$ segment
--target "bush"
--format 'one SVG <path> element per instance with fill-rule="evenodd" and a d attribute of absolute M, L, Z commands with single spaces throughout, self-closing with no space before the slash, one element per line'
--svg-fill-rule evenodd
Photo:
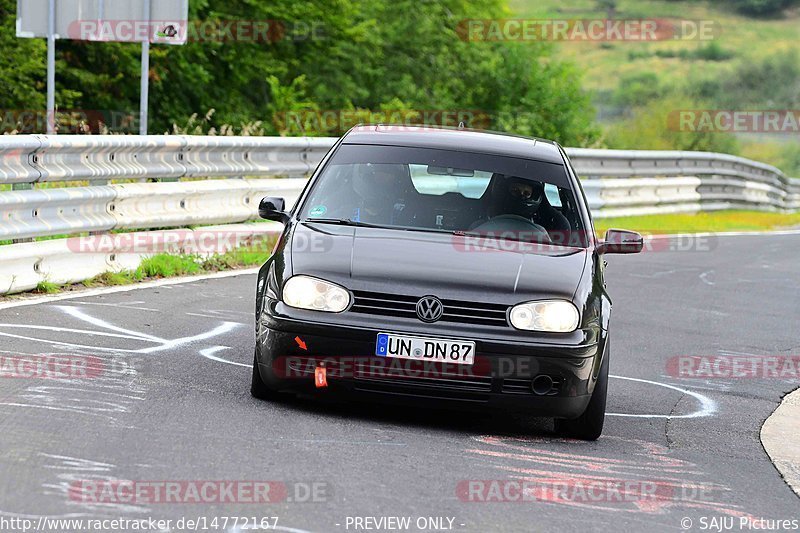
<path fill-rule="evenodd" d="M 699 59 L 710 61 L 725 61 L 734 57 L 734 53 L 721 47 L 719 43 L 715 41 L 711 41 L 706 45 L 695 50 L 692 55 Z"/>
<path fill-rule="evenodd" d="M 703 102 L 693 102 L 683 97 L 672 96 L 652 101 L 647 105 L 635 109 L 629 118 L 608 127 L 606 141 L 609 148 L 620 149 L 683 150 L 722 152 L 720 153 L 739 154 L 739 146 L 735 137 L 729 133 L 679 131 L 676 124 L 670 123 L 675 112 L 685 109 L 703 109 L 709 106 Z"/>
<path fill-rule="evenodd" d="M 641 72 L 639 73 L 629 74 L 622 77 L 617 88 L 612 97 L 612 104 L 623 107 L 631 107 L 642 106 L 655 99 L 663 95 L 664 91 L 661 85 L 659 77 L 655 72 Z"/>
<path fill-rule="evenodd" d="M 787 8 L 798 4 L 798 0 L 733 0 L 732 5 L 740 12 L 751 15 L 764 16 L 770 16 L 780 14 L 781 11 Z"/>
<path fill-rule="evenodd" d="M 792 51 L 773 55 L 759 62 L 753 61 L 744 61 L 732 71 L 711 77 L 703 77 L 692 81 L 687 88 L 692 97 L 711 102 L 713 107 L 725 109 L 769 108 L 782 109 L 796 109 L 800 102 L 800 60 L 796 52 Z"/>

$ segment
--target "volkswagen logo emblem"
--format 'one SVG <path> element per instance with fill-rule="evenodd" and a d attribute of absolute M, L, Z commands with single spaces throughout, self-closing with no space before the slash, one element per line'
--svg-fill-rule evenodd
<path fill-rule="evenodd" d="M 430 323 L 438 321 L 442 317 L 444 310 L 442 302 L 437 298 L 433 296 L 425 296 L 418 301 L 416 305 L 416 312 L 418 317 L 421 321 Z"/>

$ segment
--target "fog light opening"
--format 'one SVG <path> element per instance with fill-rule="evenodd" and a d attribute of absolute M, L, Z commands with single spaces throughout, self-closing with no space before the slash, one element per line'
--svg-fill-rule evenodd
<path fill-rule="evenodd" d="M 533 392 L 537 395 L 545 395 L 549 394 L 552 389 L 554 384 L 553 380 L 550 376 L 546 375 L 537 375 L 533 380 L 531 385 Z"/>

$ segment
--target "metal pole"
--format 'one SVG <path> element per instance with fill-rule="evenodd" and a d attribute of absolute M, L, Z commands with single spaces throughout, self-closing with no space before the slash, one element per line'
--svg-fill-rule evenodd
<path fill-rule="evenodd" d="M 144 0 L 144 16 L 147 23 L 148 30 L 147 37 L 142 43 L 141 64 L 140 112 L 140 135 L 147 135 L 148 125 L 148 109 L 149 87 L 149 58 L 150 40 L 152 29 L 149 22 L 151 17 L 150 10 L 150 0 Z"/>
<path fill-rule="evenodd" d="M 52 135 L 56 133 L 55 124 L 55 50 L 56 46 L 55 23 L 55 0 L 49 0 L 47 47 L 47 120 L 47 134 Z"/>

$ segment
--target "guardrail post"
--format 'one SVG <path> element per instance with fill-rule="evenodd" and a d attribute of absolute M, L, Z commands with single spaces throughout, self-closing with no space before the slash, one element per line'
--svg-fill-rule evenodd
<path fill-rule="evenodd" d="M 16 183 L 12 185 L 12 190 L 14 191 L 29 190 L 33 189 L 33 183 Z M 14 239 L 11 241 L 15 244 L 20 243 L 27 243 L 34 242 L 34 238 L 28 238 L 24 239 Z"/>

